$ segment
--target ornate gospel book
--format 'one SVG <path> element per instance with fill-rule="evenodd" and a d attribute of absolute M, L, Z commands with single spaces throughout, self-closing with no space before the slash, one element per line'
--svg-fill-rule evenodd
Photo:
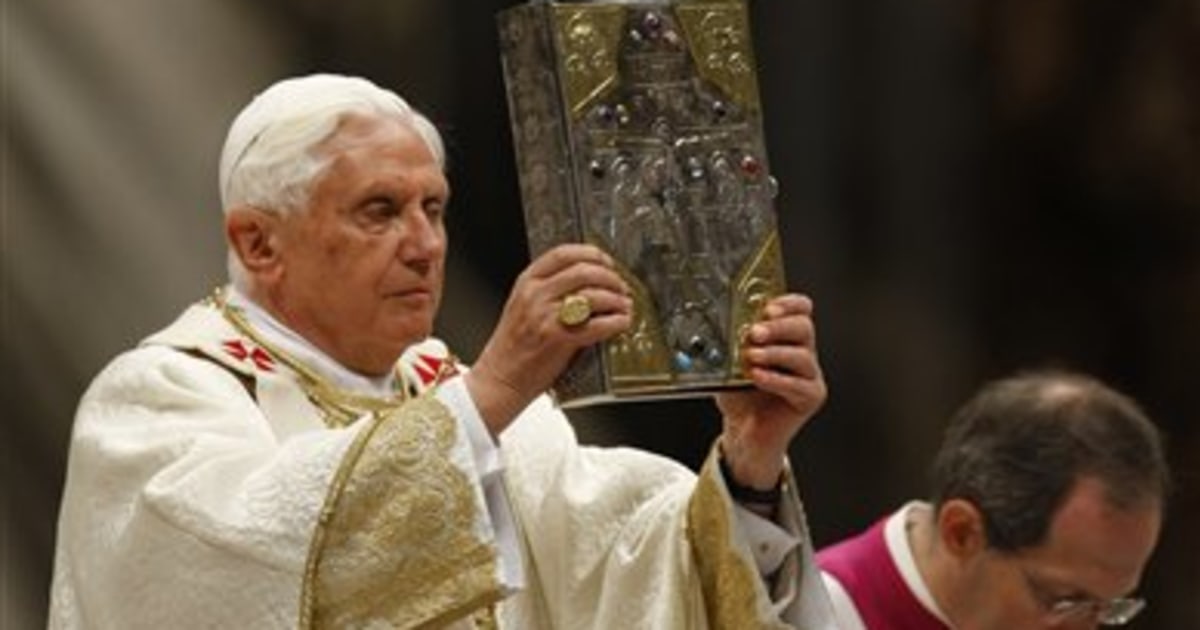
<path fill-rule="evenodd" d="M 740 340 L 766 300 L 786 290 L 774 209 L 777 183 L 769 173 L 747 7 L 742 0 L 651 2 L 550 2 L 537 0 L 502 11 L 498 17 L 501 51 L 527 236 L 534 256 L 561 242 L 590 242 L 610 253 L 634 294 L 634 324 L 626 333 L 579 353 L 553 391 L 563 406 L 618 400 L 687 396 L 747 385 L 739 357 Z"/>

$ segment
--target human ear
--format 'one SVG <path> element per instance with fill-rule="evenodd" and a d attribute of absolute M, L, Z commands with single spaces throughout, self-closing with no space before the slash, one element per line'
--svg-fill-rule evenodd
<path fill-rule="evenodd" d="M 280 253 L 280 221 L 278 215 L 248 206 L 240 206 L 231 209 L 226 213 L 225 224 L 226 237 L 230 247 L 250 276 L 260 281 L 269 280 L 282 272 L 282 259 Z"/>
<path fill-rule="evenodd" d="M 987 549 L 988 545 L 983 513 L 972 503 L 964 499 L 950 499 L 939 506 L 936 516 L 936 525 L 937 535 L 942 546 L 952 555 L 962 560 L 967 560 Z"/>

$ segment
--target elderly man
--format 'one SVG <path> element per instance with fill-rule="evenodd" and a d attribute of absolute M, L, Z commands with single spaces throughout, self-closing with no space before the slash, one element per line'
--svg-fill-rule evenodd
<path fill-rule="evenodd" d="M 494 333 L 469 371 L 430 334 L 441 295 L 447 238 L 443 221 L 449 199 L 441 140 L 431 124 L 396 95 L 359 78 L 317 75 L 281 81 L 260 94 L 233 122 L 222 156 L 220 174 L 231 283 L 107 366 L 83 397 L 76 417 L 59 528 L 50 622 L 52 628 L 325 627 L 687 628 L 828 627 L 831 618 L 786 459 L 788 444 L 825 399 L 825 387 L 815 353 L 811 302 L 798 294 L 776 297 L 749 332 L 743 357 L 756 389 L 718 395 L 724 430 L 700 475 L 648 452 L 581 447 L 562 413 L 543 394 L 576 351 L 629 327 L 631 300 L 608 255 L 589 245 L 563 245 L 534 260 L 516 281 Z M 590 317 L 576 319 L 560 310 L 567 297 L 590 304 Z"/>
<path fill-rule="evenodd" d="M 959 411 L 950 426 L 934 464 L 933 502 L 912 502 L 857 537 L 821 551 L 817 559 L 825 573 L 842 629 L 997 630 L 1049 628 L 1093 628 L 1100 625 L 1124 625 L 1146 604 L 1132 595 L 1157 541 L 1168 484 L 1168 472 L 1158 432 L 1133 401 L 1088 376 L 1064 372 L 1039 372 L 1014 376 L 988 385 Z"/>

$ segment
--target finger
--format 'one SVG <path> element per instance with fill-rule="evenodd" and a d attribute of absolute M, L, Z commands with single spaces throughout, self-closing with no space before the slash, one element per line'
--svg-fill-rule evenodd
<path fill-rule="evenodd" d="M 629 329 L 633 320 L 629 313 L 614 312 L 595 315 L 581 326 L 571 331 L 580 347 L 594 344 L 608 339 Z"/>
<path fill-rule="evenodd" d="M 822 403 L 827 395 L 826 385 L 823 379 L 809 379 L 777 371 L 758 368 L 753 368 L 746 373 L 757 389 L 780 397 L 787 401 L 792 407 L 799 409 L 806 409 L 812 407 L 812 402 Z"/>
<path fill-rule="evenodd" d="M 762 348 L 748 348 L 743 351 L 742 357 L 746 366 L 751 369 L 757 369 L 780 372 L 808 379 L 819 378 L 821 373 L 819 362 L 815 354 L 810 348 L 795 346 L 769 346 Z"/>
<path fill-rule="evenodd" d="M 543 321 L 542 326 L 549 327 L 552 338 L 560 338 L 575 346 L 584 345 L 605 339 L 618 332 L 625 330 L 633 323 L 633 300 L 622 293 L 596 288 L 588 288 L 571 294 L 572 299 L 582 297 L 586 302 L 586 310 L 581 321 L 568 319 L 566 298 L 557 301 L 552 310 Z"/>
<path fill-rule="evenodd" d="M 611 268 L 591 262 L 577 262 L 543 279 L 545 290 L 551 297 L 558 298 L 567 294 L 579 292 L 585 289 L 596 289 L 608 291 L 618 294 L 630 294 L 629 288 L 621 276 Z"/>
<path fill-rule="evenodd" d="M 791 315 L 782 318 L 759 322 L 751 326 L 746 341 L 753 345 L 759 346 L 772 345 L 796 345 L 815 346 L 816 340 L 815 324 L 811 318 L 805 315 Z"/>
<path fill-rule="evenodd" d="M 590 287 L 573 292 L 589 300 L 593 316 L 611 314 L 619 314 L 632 315 L 633 309 L 633 299 L 621 292 L 595 287 Z"/>
<path fill-rule="evenodd" d="M 601 249 L 593 245 L 581 243 L 565 243 L 557 246 L 540 255 L 530 263 L 528 270 L 531 276 L 537 278 L 547 278 L 559 273 L 572 266 L 581 263 L 588 263 L 602 267 L 611 268 L 614 264 L 613 259 Z"/>
<path fill-rule="evenodd" d="M 580 324 L 573 326 L 558 325 L 558 336 L 572 347 L 577 349 L 604 341 L 629 329 L 633 321 L 631 314 L 627 312 L 614 311 L 595 314 Z"/>
<path fill-rule="evenodd" d="M 764 319 L 770 320 L 792 315 L 803 315 L 808 316 L 813 313 L 814 305 L 811 299 L 806 295 L 795 293 L 789 293 L 774 297 L 768 301 L 763 310 Z"/>

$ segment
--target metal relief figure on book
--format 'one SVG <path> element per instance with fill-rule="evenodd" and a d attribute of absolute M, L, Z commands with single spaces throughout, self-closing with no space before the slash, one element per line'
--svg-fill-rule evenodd
<path fill-rule="evenodd" d="M 634 294 L 635 322 L 629 331 L 580 355 L 555 390 L 564 405 L 612 399 L 676 396 L 744 385 L 738 354 L 742 331 L 758 317 L 761 303 L 786 289 L 772 203 L 778 186 L 768 172 L 754 60 L 745 3 L 739 0 L 682 1 L 672 2 L 620 3 L 559 3 L 535 1 L 500 13 L 500 36 L 527 230 L 533 255 L 563 241 L 587 241 L 613 256 Z"/>

